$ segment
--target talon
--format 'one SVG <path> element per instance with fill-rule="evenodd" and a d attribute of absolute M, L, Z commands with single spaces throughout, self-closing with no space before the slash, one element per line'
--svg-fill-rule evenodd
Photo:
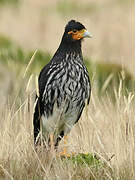
<path fill-rule="evenodd" d="M 72 156 L 75 156 L 76 153 L 74 152 L 72 152 Z"/>
<path fill-rule="evenodd" d="M 71 157 L 71 155 L 63 151 L 62 153 L 61 151 L 59 155 L 62 157 L 67 157 L 67 158 Z"/>
<path fill-rule="evenodd" d="M 68 153 L 67 152 L 67 148 L 65 146 L 62 152 L 60 152 L 60 156 L 65 157 L 70 157 L 72 156 Z M 67 143 L 67 135 L 65 135 L 64 138 L 64 145 L 68 144 Z"/>

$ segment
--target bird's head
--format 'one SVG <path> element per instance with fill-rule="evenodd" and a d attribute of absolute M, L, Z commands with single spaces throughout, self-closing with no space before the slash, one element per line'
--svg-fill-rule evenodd
<path fill-rule="evenodd" d="M 85 26 L 81 24 L 81 23 L 74 20 L 70 20 L 72 21 L 69 21 L 65 28 L 65 34 L 64 32 L 65 37 L 68 41 L 72 41 L 73 42 L 81 40 L 87 37 L 89 37 L 89 38 L 93 36 L 86 30 Z"/>

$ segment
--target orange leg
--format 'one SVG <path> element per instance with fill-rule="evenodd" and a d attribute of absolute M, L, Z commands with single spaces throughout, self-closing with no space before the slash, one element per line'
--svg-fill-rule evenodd
<path fill-rule="evenodd" d="M 67 139 L 67 135 L 65 135 L 64 138 L 64 147 L 62 152 L 60 152 L 60 156 L 69 157 L 70 157 L 70 154 L 67 153 L 67 147 L 66 146 L 68 137 Z"/>

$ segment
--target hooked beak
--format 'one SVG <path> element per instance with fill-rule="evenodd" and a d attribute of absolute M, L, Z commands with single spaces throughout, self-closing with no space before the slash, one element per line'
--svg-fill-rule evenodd
<path fill-rule="evenodd" d="M 83 34 L 83 38 L 89 37 L 87 38 L 92 38 L 92 36 L 86 29 Z"/>

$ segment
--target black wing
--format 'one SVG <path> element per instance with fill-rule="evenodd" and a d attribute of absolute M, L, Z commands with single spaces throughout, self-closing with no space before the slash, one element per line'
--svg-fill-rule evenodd
<path fill-rule="evenodd" d="M 36 142 L 36 139 L 40 130 L 40 119 L 44 111 L 44 105 L 42 101 L 42 95 L 44 91 L 44 89 L 46 85 L 48 77 L 47 74 L 49 68 L 49 64 L 47 64 L 41 71 L 38 79 L 39 87 L 39 98 L 36 94 L 35 102 L 36 100 L 36 103 L 34 115 L 33 121 L 34 131 L 34 142 Z"/>
<path fill-rule="evenodd" d="M 61 69 L 64 67 L 60 65 L 59 60 L 55 63 L 51 61 L 41 70 L 38 80 L 39 88 L 39 97 L 38 97 L 35 109 L 33 122 L 34 128 L 34 139 L 35 141 L 40 130 L 40 118 L 42 115 L 43 114 L 47 117 L 49 117 L 53 112 L 53 108 L 55 99 L 58 99 L 53 97 L 56 96 L 56 92 L 57 90 L 57 95 L 58 97 L 60 93 L 59 90 L 57 83 L 55 80 L 56 74 L 60 73 L 60 74 L 62 73 Z M 59 102 L 57 102 L 57 105 L 59 105 Z"/>

